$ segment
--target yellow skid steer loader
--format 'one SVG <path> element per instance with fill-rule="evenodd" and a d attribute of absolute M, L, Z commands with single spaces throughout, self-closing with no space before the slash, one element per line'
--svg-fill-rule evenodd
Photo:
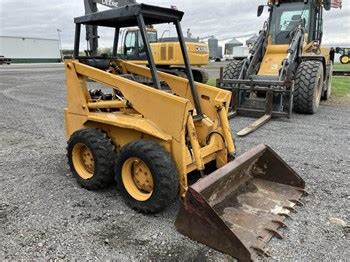
<path fill-rule="evenodd" d="M 260 145 L 234 160 L 236 151 L 227 116 L 232 92 L 194 82 L 180 23 L 184 13 L 180 11 L 142 4 L 132 4 L 75 18 L 76 29 L 75 36 L 74 57 L 64 59 L 67 82 L 67 107 L 65 111 L 66 134 L 68 139 L 67 156 L 71 170 L 80 185 L 91 190 L 105 187 L 115 180 L 123 198 L 131 208 L 144 213 L 156 213 L 167 207 L 179 196 L 182 204 L 176 223 L 178 230 L 191 238 L 244 261 L 256 258 L 259 253 L 266 253 L 264 247 L 272 236 L 282 237 L 277 229 L 284 224 L 284 219 L 290 215 L 304 193 L 304 181 L 280 158 L 268 146 Z M 149 68 L 112 57 L 79 56 L 80 34 L 82 25 L 92 25 L 115 28 L 115 35 L 119 34 L 120 28 L 138 26 L 145 44 Z M 176 28 L 188 79 L 157 71 L 147 37 L 146 24 L 173 23 Z M 148 85 L 135 81 L 138 76 L 149 79 Z M 216 171 L 210 174 L 208 170 L 214 166 Z M 191 183 L 198 174 L 197 182 Z"/>

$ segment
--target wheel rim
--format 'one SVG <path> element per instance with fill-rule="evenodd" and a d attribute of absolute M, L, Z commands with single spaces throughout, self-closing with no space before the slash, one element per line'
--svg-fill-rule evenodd
<path fill-rule="evenodd" d="M 136 157 L 128 158 L 123 165 L 122 170 L 122 181 L 125 188 L 128 193 L 135 199 L 139 201 L 146 201 L 152 196 L 154 186 L 152 174 L 148 166 L 140 159 Z"/>
<path fill-rule="evenodd" d="M 95 168 L 95 163 L 93 155 L 91 151 L 85 144 L 79 143 L 74 146 L 72 153 L 72 158 L 74 167 L 78 175 L 82 178 L 86 180 L 92 178 L 94 174 Z"/>
<path fill-rule="evenodd" d="M 344 62 L 342 63 L 347 64 L 349 61 L 349 57 L 345 56 L 343 56 L 341 60 L 341 62 Z"/>

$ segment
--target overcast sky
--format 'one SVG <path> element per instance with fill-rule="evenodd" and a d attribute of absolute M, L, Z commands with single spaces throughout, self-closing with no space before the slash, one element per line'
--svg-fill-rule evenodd
<path fill-rule="evenodd" d="M 73 18 L 84 14 L 83 0 L 0 0 L 0 35 L 49 38 L 57 39 L 57 28 L 62 29 L 62 42 L 63 48 L 71 48 L 73 44 L 74 29 Z M 213 35 L 220 39 L 236 36 L 249 33 L 257 33 L 266 18 L 266 15 L 259 18 L 256 17 L 256 13 L 257 5 L 266 3 L 266 0 L 214 0 L 137 0 L 140 2 L 168 7 L 171 5 L 177 5 L 178 9 L 185 12 L 185 16 L 182 23 L 183 29 L 191 28 L 193 35 L 201 37 Z M 343 0 L 343 9 L 334 9 L 325 13 L 324 20 L 324 43 L 328 45 L 333 45 L 337 46 L 346 45 L 350 46 L 350 0 Z M 102 42 L 101 45 L 106 47 L 106 42 Z"/>

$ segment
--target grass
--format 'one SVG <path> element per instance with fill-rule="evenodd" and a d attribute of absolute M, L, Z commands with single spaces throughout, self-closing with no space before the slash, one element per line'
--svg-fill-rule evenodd
<path fill-rule="evenodd" d="M 350 77 L 346 77 L 340 76 L 342 77 L 333 77 L 332 86 L 332 97 L 335 98 L 345 98 L 350 101 Z"/>
<path fill-rule="evenodd" d="M 212 86 L 216 86 L 216 79 L 214 78 L 210 78 L 207 84 Z"/>
<path fill-rule="evenodd" d="M 339 70 L 344 71 L 342 70 L 349 71 L 350 71 L 350 64 L 346 64 L 336 63 L 334 65 L 334 70 Z"/>

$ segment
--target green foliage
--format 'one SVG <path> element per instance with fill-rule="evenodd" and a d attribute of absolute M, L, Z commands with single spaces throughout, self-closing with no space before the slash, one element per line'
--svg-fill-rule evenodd
<path fill-rule="evenodd" d="M 342 71 L 346 70 L 344 71 L 350 71 L 350 64 L 346 64 L 336 63 L 334 65 L 334 70 L 338 70 Z"/>
<path fill-rule="evenodd" d="M 332 94 L 333 98 L 340 97 L 347 97 L 350 101 L 350 77 L 346 77 L 341 76 L 343 77 L 333 77 L 332 86 Z"/>
<path fill-rule="evenodd" d="M 216 86 L 216 79 L 215 78 L 211 78 L 211 80 L 210 78 L 207 84 L 212 86 Z"/>

